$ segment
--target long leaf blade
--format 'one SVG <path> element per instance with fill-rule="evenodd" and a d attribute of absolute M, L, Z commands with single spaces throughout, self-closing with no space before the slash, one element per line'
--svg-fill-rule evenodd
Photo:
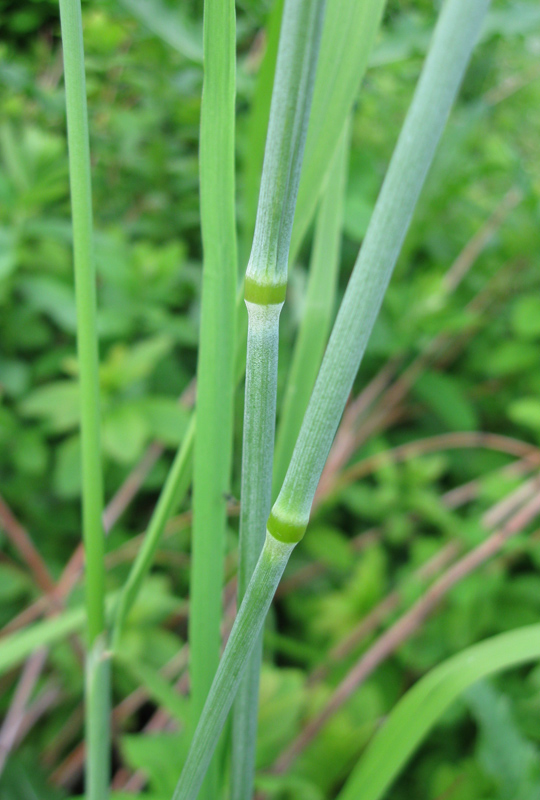
<path fill-rule="evenodd" d="M 221 605 L 226 518 L 226 500 L 230 479 L 233 412 L 235 323 L 237 268 L 235 217 L 235 72 L 236 68 L 235 9 L 233 0 L 206 0 L 204 11 L 204 79 L 201 111 L 200 164 L 201 221 L 203 245 L 203 282 L 199 352 L 197 372 L 197 420 L 194 448 L 193 530 L 191 580 L 191 609 L 189 625 L 190 653 L 190 674 L 192 694 L 192 724 L 195 729 L 219 661 Z M 200 797 L 217 797 L 217 772 L 213 769 Z"/>
<path fill-rule="evenodd" d="M 337 800 L 381 800 L 403 767 L 432 727 L 445 711 L 466 689 L 479 680 L 499 672 L 540 658 L 540 625 L 534 625 L 494 637 L 463 651 L 434 669 L 423 678 L 401 699 L 371 743 L 339 795 Z"/>

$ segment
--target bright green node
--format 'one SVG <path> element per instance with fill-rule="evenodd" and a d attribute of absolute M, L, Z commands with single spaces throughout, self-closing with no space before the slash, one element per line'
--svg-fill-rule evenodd
<path fill-rule="evenodd" d="M 267 530 L 274 538 L 283 543 L 292 544 L 298 543 L 303 537 L 307 526 L 302 523 L 298 524 L 282 520 L 271 511 L 267 524 Z"/>
<path fill-rule="evenodd" d="M 246 277 L 245 282 L 245 291 L 244 296 L 246 301 L 260 305 L 270 305 L 283 303 L 285 299 L 287 284 L 283 283 L 275 285 L 262 284 L 257 282 L 250 277 Z"/>

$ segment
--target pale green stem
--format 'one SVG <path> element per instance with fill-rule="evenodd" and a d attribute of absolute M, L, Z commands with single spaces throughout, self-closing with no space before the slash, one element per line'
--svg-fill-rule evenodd
<path fill-rule="evenodd" d="M 174 512 L 175 508 L 188 491 L 190 478 L 193 442 L 195 433 L 196 416 L 193 414 L 181 445 L 177 452 L 149 523 L 143 544 L 132 566 L 127 580 L 122 589 L 116 613 L 112 639 L 113 650 L 117 649 L 127 617 L 139 592 L 141 586 L 150 568 L 166 524 Z"/>
<path fill-rule="evenodd" d="M 89 639 L 91 644 L 104 628 L 104 534 L 101 520 L 103 505 L 103 493 L 100 442 L 100 407 L 96 301 L 96 281 L 93 251 L 93 231 L 90 160 L 80 0 L 60 0 L 67 116 L 76 298 L 77 312 L 77 338 L 81 411 L 83 530 L 85 548 L 85 560 Z"/>
<path fill-rule="evenodd" d="M 271 481 L 275 424 L 278 353 L 279 319 L 282 304 L 265 306 L 246 302 L 249 319 L 247 350 L 247 361 L 243 443 L 238 584 L 238 599 L 241 603 L 263 547 L 267 520 L 271 505 Z M 247 672 L 236 702 L 233 720 L 231 794 L 232 800 L 251 797 L 254 775 L 260 667 L 262 656 L 262 634 L 255 646 Z"/>
<path fill-rule="evenodd" d="M 241 624 L 234 628 L 192 744 L 174 800 L 193 800 L 222 727 L 235 690 L 261 627 L 273 593 L 294 545 L 303 535 L 316 485 L 349 391 L 422 185 L 477 36 L 488 4 L 486 0 L 447 0 L 438 22 L 421 78 L 394 155 L 365 241 L 340 311 L 306 417 L 309 442 L 313 441 L 313 451 L 306 447 L 305 424 L 299 437 L 306 464 L 298 461 L 298 443 L 285 483 L 290 501 L 283 511 L 283 491 L 270 515 L 265 547 L 236 619 Z M 288 549 L 282 551 L 279 570 L 263 589 L 262 572 L 269 546 L 277 549 L 277 539 Z M 322 428 L 318 431 L 314 421 Z"/>
<path fill-rule="evenodd" d="M 201 112 L 200 153 L 200 184 L 203 273 L 196 404 L 197 421 L 194 448 L 193 485 L 193 523 L 189 631 L 192 728 L 196 726 L 219 662 L 221 609 L 225 543 L 227 493 L 229 489 L 232 448 L 237 267 L 235 216 L 235 109 L 236 47 L 235 7 L 233 0 L 204 0 L 204 76 Z M 199 797 L 214 800 L 218 797 L 218 771 L 213 766 Z"/>
<path fill-rule="evenodd" d="M 366 347 L 426 175 L 460 84 L 488 6 L 488 0 L 447 0 L 442 9 L 420 79 L 395 150 L 330 339 L 284 483 L 268 520 L 268 530 L 283 541 L 297 541 L 303 536 L 319 479 Z"/>
<path fill-rule="evenodd" d="M 271 500 L 272 469 L 275 427 L 279 330 L 279 316 L 285 295 L 290 239 L 310 110 L 326 0 L 285 0 L 282 22 L 253 246 L 246 273 L 245 296 L 248 313 L 248 341 L 246 371 L 240 526 L 238 598 L 241 602 L 263 546 Z M 250 800 L 253 793 L 258 705 L 258 693 L 262 646 L 262 634 L 253 652 L 235 707 L 233 726 L 231 783 L 231 800 Z"/>
<path fill-rule="evenodd" d="M 246 274 L 246 300 L 257 303 L 278 303 L 284 301 L 291 234 L 314 85 L 326 0 L 285 0 L 267 137 L 253 244 Z"/>
<path fill-rule="evenodd" d="M 284 478 L 319 369 L 331 324 L 334 307 L 339 269 L 341 237 L 350 140 L 350 121 L 346 123 L 340 145 L 336 152 L 317 216 L 308 282 L 302 316 L 286 386 L 277 435 L 273 474 L 274 497 L 278 492 Z"/>
<path fill-rule="evenodd" d="M 89 651 L 87 658 L 86 719 L 87 746 L 86 768 L 87 800 L 105 800 L 108 795 L 110 766 L 109 700 L 110 692 L 109 667 L 100 654 L 104 648 L 105 608 L 104 532 L 102 527 L 103 487 L 100 442 L 100 405 L 96 299 L 96 281 L 93 251 L 93 230 L 90 159 L 81 8 L 80 0 L 60 0 L 60 11 L 64 60 L 73 236 L 77 323 L 77 337 L 81 414 L 83 535 L 84 540 Z"/>
<path fill-rule="evenodd" d="M 272 536 L 267 536 L 264 547 L 234 624 L 198 726 L 179 781 L 172 800 L 195 800 L 207 769 L 251 653 L 258 640 L 262 626 L 276 589 L 294 546 L 277 541 Z"/>
<path fill-rule="evenodd" d="M 87 656 L 85 685 L 86 703 L 85 726 L 86 761 L 86 797 L 93 800 L 105 800 L 108 796 L 108 790 L 110 778 L 110 700 L 111 666 L 110 654 L 106 651 L 104 635 L 96 638 Z"/>

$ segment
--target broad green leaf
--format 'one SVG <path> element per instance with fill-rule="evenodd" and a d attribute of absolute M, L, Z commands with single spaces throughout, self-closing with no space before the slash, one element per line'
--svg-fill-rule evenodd
<path fill-rule="evenodd" d="M 1 391 L 13 397 L 19 397 L 27 392 L 30 382 L 30 370 L 29 365 L 21 361 L 0 358 L 0 379 Z"/>
<path fill-rule="evenodd" d="M 142 414 L 146 426 L 151 437 L 157 439 L 166 445 L 179 446 L 185 434 L 189 420 L 190 413 L 172 397 L 149 396 L 142 399 L 136 405 L 137 410 Z"/>
<path fill-rule="evenodd" d="M 42 419 L 51 433 L 61 433 L 71 430 L 77 426 L 80 418 L 79 403 L 79 387 L 77 382 L 68 380 L 62 380 L 45 385 L 33 390 L 20 404 L 20 410 L 23 416 Z"/>
<path fill-rule="evenodd" d="M 2 800 L 64 800 L 65 795 L 62 790 L 52 786 L 40 764 L 39 754 L 27 749 L 24 753 L 14 752 L 10 754 L 2 774 L 1 785 L 1 794 Z"/>
<path fill-rule="evenodd" d="M 81 456 L 80 435 L 77 433 L 63 440 L 56 449 L 55 454 L 55 462 L 53 474 L 53 480 L 55 491 L 62 497 L 67 498 L 79 496 L 81 489 L 81 473 L 80 462 Z"/>
<path fill-rule="evenodd" d="M 508 407 L 508 416 L 515 423 L 528 427 L 536 432 L 540 432 L 540 399 L 535 397 L 525 397 L 512 402 Z"/>
<path fill-rule="evenodd" d="M 540 297 L 533 295 L 521 297 L 515 301 L 512 307 L 512 326 L 517 335 L 522 338 L 532 340 L 540 338 Z"/>
<path fill-rule="evenodd" d="M 28 595 L 33 587 L 32 581 L 26 573 L 10 565 L 0 563 L 0 602 L 5 603 L 10 603 Z M 0 530 L 3 528 L 0 524 Z"/>
<path fill-rule="evenodd" d="M 417 381 L 413 390 L 415 395 L 427 405 L 447 428 L 457 431 L 464 430 L 475 430 L 478 426 L 477 414 L 474 406 L 461 387 L 458 379 L 448 374 L 426 370 Z"/>
<path fill-rule="evenodd" d="M 130 404 L 124 404 L 108 411 L 103 419 L 102 434 L 103 448 L 106 453 L 117 462 L 124 464 L 131 464 L 141 455 L 144 445 L 148 438 L 149 430 L 144 416 L 139 408 Z"/>
<path fill-rule="evenodd" d="M 142 770 L 148 778 L 150 788 L 152 792 L 169 800 L 175 787 L 178 771 L 184 762 L 187 746 L 186 735 L 182 733 L 152 733 L 122 736 L 120 742 L 121 751 L 128 765 L 134 770 Z"/>
<path fill-rule="evenodd" d="M 257 739 L 257 767 L 264 768 L 271 764 L 283 748 L 294 736 L 300 723 L 304 699 L 301 672 L 289 669 L 262 668 L 261 677 L 259 719 L 259 733 Z"/>
<path fill-rule="evenodd" d="M 510 340 L 512 341 L 503 341 L 496 349 L 485 356 L 482 363 L 482 368 L 485 374 L 497 377 L 508 377 L 533 368 L 537 365 L 540 358 L 540 346 L 531 342 Z"/>
<path fill-rule="evenodd" d="M 46 315 L 63 330 L 73 334 L 76 330 L 76 319 L 75 298 L 73 288 L 64 282 L 49 276 L 37 277 L 37 276 L 20 281 L 21 290 L 26 301 L 31 308 Z"/>
<path fill-rule="evenodd" d="M 166 336 L 157 336 L 139 342 L 129 347 L 122 345 L 117 345 L 112 348 L 100 370 L 101 381 L 104 386 L 115 389 L 125 388 L 138 381 L 148 377 L 153 371 L 159 362 L 172 348 L 172 340 Z"/>
<path fill-rule="evenodd" d="M 17 264 L 16 243 L 16 238 L 15 231 L 0 226 L 0 280 L 6 279 L 15 269 Z"/>

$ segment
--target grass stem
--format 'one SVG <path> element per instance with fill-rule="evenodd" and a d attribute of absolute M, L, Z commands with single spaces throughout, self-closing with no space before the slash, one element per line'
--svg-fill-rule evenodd
<path fill-rule="evenodd" d="M 446 0 L 439 17 L 428 54 L 410 107 L 395 149 L 360 252 L 336 320 L 284 482 L 269 519 L 268 530 L 283 541 L 298 541 L 305 531 L 316 489 L 342 414 L 362 359 L 425 179 L 482 24 L 490 0 Z"/>
<path fill-rule="evenodd" d="M 189 631 L 192 724 L 195 729 L 219 662 L 221 607 L 225 542 L 227 492 L 229 488 L 232 448 L 237 265 L 235 215 L 235 131 L 236 43 L 235 6 L 233 0 L 204 0 L 203 62 L 204 72 L 200 140 L 200 189 L 203 262 L 202 302 L 197 379 L 196 428 L 194 448 L 194 474 L 192 559 L 190 593 L 191 607 Z M 217 769 L 212 769 L 200 796 L 209 800 L 217 798 Z"/>
<path fill-rule="evenodd" d="M 235 621 L 197 729 L 179 781 L 172 800 L 195 800 L 212 756 L 238 687 L 248 663 L 249 657 L 258 640 L 268 609 L 294 546 L 280 542 L 267 535 L 262 552 Z"/>
<path fill-rule="evenodd" d="M 89 652 L 87 659 L 87 683 L 86 694 L 87 716 L 87 800 L 104 800 L 108 796 L 110 747 L 109 740 L 109 702 L 110 688 L 109 667 L 102 654 L 105 646 L 105 606 L 104 533 L 102 523 L 103 501 L 103 487 L 100 442 L 100 403 L 95 270 L 93 254 L 93 225 L 90 158 L 81 5 L 79 0 L 60 0 L 60 11 L 64 60 L 73 236 L 80 396 L 82 459 L 82 507 L 86 573 L 86 598 Z"/>
<path fill-rule="evenodd" d="M 316 71 L 326 0 L 285 0 L 283 12 L 254 240 L 246 275 L 245 292 L 248 320 L 240 527 L 238 599 L 241 603 L 263 547 L 271 499 L 276 407 L 279 330 L 279 318 L 285 295 L 290 241 Z M 253 793 L 257 723 L 259 677 L 262 649 L 262 635 L 255 647 L 244 681 L 239 691 L 233 721 L 231 787 L 231 800 L 250 800 Z"/>

